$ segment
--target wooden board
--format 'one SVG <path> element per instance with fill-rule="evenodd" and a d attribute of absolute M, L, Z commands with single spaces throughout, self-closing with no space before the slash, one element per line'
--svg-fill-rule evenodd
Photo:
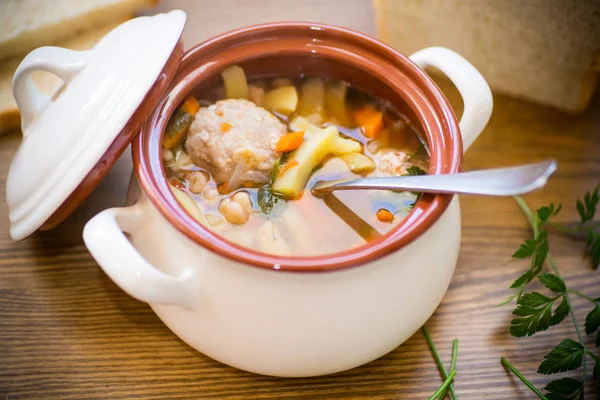
<path fill-rule="evenodd" d="M 21 137 L 15 133 L 0 138 L 0 396 L 2 400 L 35 399 L 339 399 L 420 399 L 429 397 L 442 381 L 421 333 L 417 333 L 402 346 L 386 356 L 360 368 L 330 376 L 307 379 L 280 379 L 254 375 L 227 367 L 200 354 L 179 340 L 153 313 L 149 306 L 130 298 L 105 276 L 86 250 L 81 235 L 85 222 L 102 209 L 123 203 L 131 167 L 128 153 L 78 211 L 56 230 L 39 234 L 16 244 L 9 239 L 5 184 L 9 163 Z M 510 255 L 529 234 L 527 223 L 511 199 L 461 197 L 463 240 L 456 273 L 444 301 L 427 324 L 444 359 L 449 360 L 452 338 L 460 338 L 456 392 L 461 399 L 534 399 L 534 395 L 500 366 L 499 357 L 505 356 L 540 388 L 550 379 L 534 372 L 545 353 L 565 337 L 575 337 L 569 320 L 533 338 L 515 339 L 508 334 L 511 307 L 495 307 L 510 293 L 507 289 L 514 277 L 526 268 L 526 263 L 512 261 Z M 560 169 L 545 189 L 525 197 L 534 208 L 549 202 L 564 202 L 560 220 L 575 221 L 574 198 L 600 182 L 600 97 L 596 99 L 586 114 L 578 118 L 501 96 L 495 96 L 495 108 L 489 126 L 465 157 L 465 169 L 487 168 L 557 158 Z M 163 3 L 164 10 L 178 6 L 188 10 L 189 20 L 185 38 L 188 44 L 230 28 L 264 20 L 311 19 L 341 24 L 372 33 L 373 25 L 369 1 L 355 0 L 274 2 L 221 0 L 217 9 L 213 2 L 174 0 Z M 600 297 L 600 271 L 594 273 L 581 258 L 583 244 L 552 235 L 552 250 L 569 286 Z M 455 106 L 462 107 L 458 95 L 447 82 L 439 82 Z M 582 324 L 588 305 L 575 300 L 581 311 L 577 316 Z"/>

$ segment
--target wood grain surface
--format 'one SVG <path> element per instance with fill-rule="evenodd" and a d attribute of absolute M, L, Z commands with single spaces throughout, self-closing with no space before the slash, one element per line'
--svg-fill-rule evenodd
<path fill-rule="evenodd" d="M 389 399 L 427 399 L 442 382 L 421 332 L 416 334 L 395 351 L 367 365 L 336 375 L 306 379 L 282 379 L 259 376 L 233 369 L 201 355 L 178 339 L 154 314 L 148 305 L 130 298 L 105 276 L 86 250 L 81 236 L 84 223 L 98 212 L 110 206 L 122 204 L 131 168 L 129 154 L 121 159 L 87 201 L 62 226 L 15 244 L 9 237 L 8 211 L 5 201 L 5 183 L 10 161 L 20 141 L 19 132 L 0 137 L 0 364 L 0 400 L 51 399 Z M 427 325 L 444 359 L 449 363 L 451 340 L 459 338 L 458 374 L 455 379 L 456 392 L 460 399 L 532 399 L 536 397 L 500 365 L 499 358 L 504 355 L 540 388 L 551 379 L 536 373 L 537 366 L 549 349 L 565 337 L 576 338 L 569 320 L 532 338 L 515 339 L 508 334 L 511 306 L 495 307 L 509 294 L 508 285 L 527 265 L 509 256 L 530 233 L 526 220 L 510 198 L 461 197 L 463 238 L 457 269 L 446 297 Z M 568 223 L 576 220 L 574 200 L 600 181 L 600 99 L 598 95 L 586 115 L 575 117 L 513 99 L 495 95 L 495 110 L 487 128 L 465 157 L 465 169 L 487 168 L 557 158 L 560 168 L 545 189 L 525 197 L 533 208 L 549 202 L 563 202 L 565 207 L 559 218 Z M 185 38 L 188 45 L 227 29 L 263 20 L 308 19 L 337 23 L 373 34 L 372 12 L 368 0 L 303 1 L 285 2 L 220 0 L 218 9 L 207 2 L 165 1 L 161 8 L 183 7 L 190 13 Z M 569 286 L 600 297 L 600 271 L 594 272 L 581 257 L 583 244 L 553 234 L 550 247 Z M 459 110 L 461 101 L 451 84 L 439 83 Z M 581 324 L 589 305 L 575 299 Z M 595 398 L 591 383 L 586 398 Z"/>

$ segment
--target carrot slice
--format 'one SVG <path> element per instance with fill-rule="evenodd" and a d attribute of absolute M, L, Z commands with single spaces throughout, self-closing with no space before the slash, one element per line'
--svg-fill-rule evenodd
<path fill-rule="evenodd" d="M 393 214 L 389 211 L 385 209 L 382 208 L 377 211 L 376 215 L 378 220 L 382 222 L 388 223 L 392 222 L 393 218 L 394 218 Z"/>
<path fill-rule="evenodd" d="M 276 145 L 276 151 L 281 152 L 289 152 L 294 150 L 298 148 L 302 143 L 304 139 L 304 131 L 298 131 L 296 132 L 292 132 L 285 135 L 280 138 Z"/>
<path fill-rule="evenodd" d="M 198 110 L 199 110 L 200 106 L 200 105 L 197 99 L 192 95 L 191 95 L 186 98 L 186 99 L 182 105 L 180 110 L 187 112 L 188 114 L 195 115 Z"/>
<path fill-rule="evenodd" d="M 185 188 L 185 186 L 181 180 L 174 177 L 172 179 L 171 177 L 170 184 L 173 186 L 179 188 Z"/>
<path fill-rule="evenodd" d="M 225 133 L 226 133 L 232 128 L 232 124 L 225 122 L 223 122 L 220 127 L 222 132 Z"/>
<path fill-rule="evenodd" d="M 228 181 L 226 181 L 218 185 L 217 186 L 217 191 L 221 194 L 225 194 L 226 190 L 228 186 Z"/>
<path fill-rule="evenodd" d="M 372 107 L 366 107 L 355 111 L 354 116 L 355 122 L 360 126 L 362 131 L 364 135 L 370 138 L 375 138 L 380 131 L 384 128 L 383 117 L 383 113 L 379 111 Z"/>

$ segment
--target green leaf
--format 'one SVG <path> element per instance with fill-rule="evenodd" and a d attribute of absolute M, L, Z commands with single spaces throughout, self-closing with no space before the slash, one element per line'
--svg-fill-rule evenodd
<path fill-rule="evenodd" d="M 552 216 L 556 216 L 561 210 L 562 209 L 562 205 L 560 202 L 554 211 L 552 215 Z"/>
<path fill-rule="evenodd" d="M 575 379 L 569 378 L 564 378 L 552 381 L 547 384 L 544 389 L 548 392 L 545 396 L 550 400 L 580 399 L 583 399 L 583 383 Z"/>
<path fill-rule="evenodd" d="M 552 303 L 554 299 L 537 292 L 531 292 L 529 293 L 525 293 L 519 301 L 518 304 L 523 306 L 532 307 L 536 308 L 542 306 Z"/>
<path fill-rule="evenodd" d="M 269 185 L 264 185 L 259 188 L 257 194 L 259 207 L 264 214 L 268 214 L 272 211 L 274 206 L 278 199 L 273 196 L 273 193 Z"/>
<path fill-rule="evenodd" d="M 541 274 L 538 278 L 547 288 L 554 292 L 558 293 L 562 293 L 566 291 L 565 285 L 562 279 L 556 275 L 550 273 L 545 274 Z"/>
<path fill-rule="evenodd" d="M 518 298 L 527 284 L 542 271 L 546 259 L 549 251 L 549 245 L 547 235 L 547 230 L 541 226 L 541 222 L 546 220 L 551 216 L 556 214 L 560 209 L 560 205 L 556 209 L 552 203 L 550 206 L 544 206 L 538 210 L 538 219 L 536 223 L 538 226 L 538 233 L 534 239 L 525 240 L 515 252 L 512 257 L 521 259 L 529 257 L 532 257 L 531 264 L 529 270 L 524 273 L 515 280 L 510 287 L 512 289 L 519 289 Z M 555 278 L 551 284 L 554 287 L 560 287 Z M 503 304 L 510 302 L 513 298 L 508 298 Z"/>
<path fill-rule="evenodd" d="M 417 166 L 412 166 L 406 169 L 406 173 L 402 174 L 405 176 L 417 176 L 424 175 L 428 174 L 422 169 Z M 420 195 L 420 192 L 418 192 L 412 191 L 411 193 L 415 195 Z"/>
<path fill-rule="evenodd" d="M 280 167 L 281 163 L 284 159 L 285 154 L 279 159 L 281 160 L 276 161 L 271 171 L 270 182 L 262 186 L 258 189 L 257 198 L 259 206 L 262 212 L 267 215 L 272 211 L 274 207 L 277 203 L 279 199 L 275 196 L 271 188 L 273 183 L 279 175 Z"/>
<path fill-rule="evenodd" d="M 581 222 L 579 223 L 584 223 L 586 220 L 586 210 L 584 204 L 581 200 L 578 199 L 576 202 L 576 208 L 580 217 Z"/>
<path fill-rule="evenodd" d="M 556 308 L 551 321 L 551 326 L 553 326 L 558 324 L 563 321 L 565 317 L 569 314 L 569 307 L 565 297 L 563 295 L 563 299 L 560 305 Z"/>
<path fill-rule="evenodd" d="M 576 207 L 580 218 L 580 224 L 590 221 L 594 218 L 599 199 L 599 194 L 600 184 L 591 192 L 587 192 L 584 197 L 582 201 L 578 199 L 576 203 Z"/>
<path fill-rule="evenodd" d="M 600 306 L 596 305 L 594 309 L 586 316 L 585 323 L 585 330 L 588 335 L 594 332 L 599 328 L 600 328 Z"/>
<path fill-rule="evenodd" d="M 522 259 L 532 256 L 535 251 L 537 246 L 537 242 L 535 240 L 531 239 L 526 239 L 525 242 L 521 244 L 519 248 L 512 256 L 513 258 L 517 258 Z"/>
<path fill-rule="evenodd" d="M 596 344 L 595 342 L 596 347 L 600 347 L 600 331 L 599 331 L 596 338 Z"/>
<path fill-rule="evenodd" d="M 530 282 L 533 278 L 533 276 L 531 270 L 527 270 L 524 274 L 517 278 L 510 287 L 512 289 L 520 288 L 524 286 Z"/>
<path fill-rule="evenodd" d="M 547 237 L 547 231 L 544 229 L 542 229 L 536 238 L 537 243 L 537 250 L 535 256 L 534 264 L 537 268 L 541 270 L 546 259 L 549 251 L 549 245 Z"/>
<path fill-rule="evenodd" d="M 578 369 L 582 364 L 585 351 L 584 347 L 579 343 L 570 339 L 566 339 L 562 341 L 547 354 L 538 369 L 538 373 L 543 374 L 553 374 Z"/>
<path fill-rule="evenodd" d="M 406 173 L 403 175 L 413 176 L 426 175 L 426 171 L 425 171 L 417 166 L 412 166 L 406 169 Z"/>
<path fill-rule="evenodd" d="M 499 307 L 500 306 L 503 306 L 511 302 L 517 297 L 519 293 L 517 292 L 512 295 L 508 297 L 500 303 L 496 305 Z"/>
<path fill-rule="evenodd" d="M 542 225 L 547 222 L 550 217 L 557 215 L 560 211 L 562 207 L 561 203 L 560 205 L 559 203 L 557 207 L 552 203 L 548 206 L 543 206 L 537 210 L 537 216 L 539 225 Z"/>
<path fill-rule="evenodd" d="M 597 269 L 600 264 L 600 235 L 593 230 L 590 230 L 586 242 L 586 252 L 589 256 L 594 269 Z"/>
<path fill-rule="evenodd" d="M 512 313 L 519 318 L 514 318 L 511 322 L 510 332 L 512 336 L 519 337 L 530 336 L 540 331 L 544 331 L 550 327 L 559 323 L 568 315 L 569 310 L 563 295 L 560 295 L 554 298 L 550 298 L 542 294 L 535 292 L 523 294 L 517 302 L 517 307 Z M 553 307 L 555 303 L 559 298 L 563 298 L 563 302 L 552 312 Z"/>
<path fill-rule="evenodd" d="M 582 386 L 582 382 L 571 378 L 564 378 L 555 380 L 548 383 L 544 388 L 544 390 L 551 391 L 560 394 L 569 394 L 578 390 Z"/>
<path fill-rule="evenodd" d="M 540 225 L 544 223 L 548 220 L 552 213 L 552 209 L 549 207 L 553 206 L 552 204 L 549 206 L 544 206 L 537 210 L 537 214 L 538 220 Z"/>

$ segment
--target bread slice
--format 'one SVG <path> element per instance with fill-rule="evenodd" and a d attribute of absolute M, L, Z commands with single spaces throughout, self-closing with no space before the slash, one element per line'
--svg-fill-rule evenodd
<path fill-rule="evenodd" d="M 16 128 L 20 127 L 20 114 L 15 100 L 12 93 L 12 80 L 15 72 L 23 57 L 18 57 L 0 61 L 0 133 Z M 57 44 L 58 46 L 74 50 L 86 50 L 90 49 L 101 39 L 114 28 L 126 20 L 124 19 L 119 22 L 92 30 L 64 41 Z M 44 94 L 50 96 L 54 94 L 63 82 L 56 76 L 46 72 L 35 72 L 32 76 L 34 82 L 37 88 Z"/>
<path fill-rule="evenodd" d="M 136 13 L 139 9 L 151 7 L 157 4 L 159 0 L 0 0 L 0 59 L 25 54 L 38 47 L 57 43 L 70 37 L 76 32 L 93 29 L 111 23 L 112 21 L 123 20 Z"/>
<path fill-rule="evenodd" d="M 444 46 L 459 53 L 472 63 L 484 76 L 494 91 L 529 100 L 573 113 L 580 113 L 587 108 L 597 84 L 600 71 L 600 3 L 596 0 L 585 0 L 574 2 L 559 0 L 531 1 L 465 0 L 458 2 L 442 0 L 400 1 L 395 0 L 374 0 L 376 11 L 379 38 L 408 55 L 420 49 L 430 46 Z"/>

